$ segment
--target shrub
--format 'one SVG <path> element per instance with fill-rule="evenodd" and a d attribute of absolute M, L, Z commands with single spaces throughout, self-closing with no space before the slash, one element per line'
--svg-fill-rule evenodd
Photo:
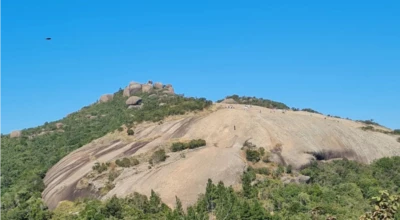
<path fill-rule="evenodd" d="M 277 177 L 281 176 L 284 172 L 284 167 L 281 165 L 279 165 L 277 169 L 275 171 L 275 176 Z"/>
<path fill-rule="evenodd" d="M 312 113 L 321 114 L 321 113 L 317 111 L 310 108 L 305 108 L 301 110 L 304 111 Z"/>
<path fill-rule="evenodd" d="M 374 127 L 369 125 L 370 126 L 364 126 L 360 128 L 365 131 L 369 130 L 373 131 L 374 129 Z"/>
<path fill-rule="evenodd" d="M 270 100 L 261 98 L 252 97 L 244 96 L 240 97 L 237 95 L 230 95 L 232 96 L 227 96 L 226 99 L 230 99 L 229 98 L 234 100 L 238 103 L 241 104 L 245 104 L 259 106 L 270 108 L 285 109 L 289 109 L 289 107 L 283 103 Z M 224 100 L 219 100 L 216 102 L 221 102 Z"/>
<path fill-rule="evenodd" d="M 128 158 L 124 158 L 121 160 L 119 159 L 115 162 L 118 166 L 123 167 L 127 167 L 134 166 L 139 164 L 139 161 L 137 159 L 133 159 L 131 160 Z"/>
<path fill-rule="evenodd" d="M 171 149 L 172 152 L 182 151 L 182 150 L 186 149 L 186 147 L 184 143 L 180 142 L 176 142 L 172 144 Z"/>
<path fill-rule="evenodd" d="M 393 134 L 400 135 L 400 129 L 395 129 L 394 131 L 393 129 Z"/>
<path fill-rule="evenodd" d="M 269 175 L 270 173 L 269 169 L 265 167 L 256 169 L 255 168 L 255 172 L 259 174 L 265 175 Z"/>
<path fill-rule="evenodd" d="M 130 136 L 134 135 L 134 131 L 132 129 L 128 129 L 127 132 L 128 135 Z"/>
<path fill-rule="evenodd" d="M 265 154 L 265 149 L 261 147 L 260 149 L 259 147 L 259 152 L 261 156 L 264 156 Z"/>
<path fill-rule="evenodd" d="M 262 160 L 264 163 L 268 163 L 271 162 L 270 159 L 270 155 L 265 155 L 262 159 Z"/>
<path fill-rule="evenodd" d="M 207 145 L 206 144 L 206 141 L 202 139 L 194 139 L 196 140 L 191 140 L 191 141 L 187 143 L 177 142 L 173 143 L 171 147 L 171 151 L 175 152 L 180 151 L 187 149 L 192 149 Z"/>
<path fill-rule="evenodd" d="M 123 131 L 123 127 L 118 127 L 118 131 L 121 132 Z"/>
<path fill-rule="evenodd" d="M 113 182 L 119 175 L 117 172 L 113 171 L 111 172 L 110 172 L 108 176 L 108 180 L 111 182 Z"/>
<path fill-rule="evenodd" d="M 101 164 L 98 162 L 96 162 L 94 166 L 92 168 L 93 170 L 98 172 L 99 174 L 107 170 L 110 164 L 111 163 L 106 162 L 108 163 L 101 163 Z"/>
<path fill-rule="evenodd" d="M 396 195 L 391 195 L 386 191 L 382 190 L 381 192 L 380 190 L 380 195 L 376 197 L 373 197 L 372 200 L 373 210 L 370 212 L 368 212 L 359 218 L 362 220 L 377 219 L 396 219 L 400 216 L 395 214 L 397 213 L 400 206 L 400 196 Z"/>
<path fill-rule="evenodd" d="M 156 164 L 160 162 L 162 162 L 166 160 L 167 156 L 164 149 L 159 149 L 161 150 L 158 150 L 153 153 L 149 162 L 151 164 Z"/>
<path fill-rule="evenodd" d="M 288 165 L 286 169 L 286 173 L 289 174 L 293 173 L 292 172 L 292 166 L 290 165 Z"/>
<path fill-rule="evenodd" d="M 247 149 L 246 152 L 246 158 L 248 161 L 257 162 L 260 160 L 260 154 L 257 150 L 253 150 Z"/>

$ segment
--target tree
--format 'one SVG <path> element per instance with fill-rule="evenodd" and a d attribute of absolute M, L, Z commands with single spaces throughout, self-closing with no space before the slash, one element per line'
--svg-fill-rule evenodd
<path fill-rule="evenodd" d="M 134 131 L 132 129 L 128 129 L 127 132 L 128 135 L 130 136 L 134 135 Z"/>
<path fill-rule="evenodd" d="M 384 191 L 380 191 L 380 196 L 374 197 L 372 197 L 372 200 L 373 210 L 369 212 L 360 217 L 360 220 L 378 220 L 385 219 L 390 220 L 399 219 L 400 215 L 399 211 L 400 205 L 400 196 L 398 195 L 390 195 L 387 191 L 383 190 Z"/>

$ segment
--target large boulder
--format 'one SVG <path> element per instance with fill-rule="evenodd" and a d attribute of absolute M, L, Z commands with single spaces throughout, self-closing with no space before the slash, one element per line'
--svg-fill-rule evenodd
<path fill-rule="evenodd" d="M 307 176 L 299 174 L 298 176 L 283 176 L 281 179 L 281 181 L 285 184 L 294 183 L 301 184 L 305 184 L 309 182 L 310 178 L 311 177 Z"/>
<path fill-rule="evenodd" d="M 166 89 L 162 92 L 164 93 L 169 94 L 175 94 L 174 89 L 171 84 L 167 84 L 164 89 Z"/>
<path fill-rule="evenodd" d="M 16 130 L 14 131 L 13 131 L 10 133 L 10 137 L 13 138 L 21 137 L 22 133 L 20 130 Z"/>
<path fill-rule="evenodd" d="M 142 85 L 139 83 L 136 82 L 132 82 L 124 89 L 123 94 L 124 97 L 128 97 L 138 92 L 142 91 Z"/>
<path fill-rule="evenodd" d="M 113 94 L 104 94 L 106 95 L 102 95 L 100 98 L 100 102 L 102 103 L 110 101 L 113 99 Z"/>
<path fill-rule="evenodd" d="M 126 101 L 126 105 L 130 106 L 133 105 L 140 105 L 142 101 L 142 98 L 136 96 L 132 96 Z"/>
<path fill-rule="evenodd" d="M 144 93 L 148 93 L 152 91 L 153 89 L 153 85 L 151 84 L 143 84 L 142 87 L 142 92 Z"/>
<path fill-rule="evenodd" d="M 59 122 L 57 123 L 56 124 L 56 128 L 59 129 L 63 127 L 65 125 L 63 123 Z"/>
<path fill-rule="evenodd" d="M 163 88 L 163 84 L 159 82 L 155 82 L 157 83 L 154 83 L 154 88 L 157 89 L 162 89 Z"/>

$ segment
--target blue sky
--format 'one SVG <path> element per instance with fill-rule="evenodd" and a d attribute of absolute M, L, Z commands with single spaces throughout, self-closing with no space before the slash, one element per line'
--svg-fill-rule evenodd
<path fill-rule="evenodd" d="M 373 119 L 391 128 L 400 128 L 400 12 L 400 1 L 199 1 L 195 3 L 191 1 L 84 1 L 78 0 L 56 1 L 2 0 L 2 12 L 1 133 L 8 133 L 13 130 L 40 125 L 47 121 L 53 121 L 96 101 L 101 94 L 114 92 L 132 81 L 144 82 L 150 80 L 173 84 L 177 93 L 216 100 L 232 94 L 262 97 L 283 102 L 292 107 L 310 107 L 324 113 L 357 119 Z M 44 41 L 45 37 L 52 37 L 53 41 Z"/>

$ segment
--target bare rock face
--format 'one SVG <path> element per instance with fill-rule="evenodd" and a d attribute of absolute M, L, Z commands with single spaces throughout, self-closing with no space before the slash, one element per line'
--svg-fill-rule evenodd
<path fill-rule="evenodd" d="M 166 90 L 163 91 L 163 93 L 170 94 L 175 94 L 174 89 L 171 84 L 167 84 L 165 87 Z"/>
<path fill-rule="evenodd" d="M 103 103 L 110 101 L 113 99 L 113 94 L 104 94 L 106 95 L 102 95 L 100 98 L 100 102 Z"/>
<path fill-rule="evenodd" d="M 290 176 L 292 177 L 286 176 L 282 177 L 281 180 L 284 184 L 294 183 L 301 184 L 309 183 L 307 182 L 311 179 L 310 178 L 309 176 L 300 175 L 298 176 L 294 176 L 296 177 Z"/>
<path fill-rule="evenodd" d="M 142 85 L 140 83 L 134 82 L 132 82 L 124 89 L 123 94 L 124 97 L 128 97 L 136 93 L 141 91 L 142 89 Z"/>
<path fill-rule="evenodd" d="M 163 88 L 163 84 L 159 82 L 157 82 L 154 84 L 154 88 L 157 89 L 162 89 Z"/>
<path fill-rule="evenodd" d="M 64 124 L 59 122 L 57 123 L 56 124 L 56 128 L 58 129 L 62 128 Z"/>
<path fill-rule="evenodd" d="M 223 103 L 228 104 L 237 104 L 237 102 L 233 99 L 231 98 L 227 98 L 229 99 L 225 99 L 221 102 Z"/>
<path fill-rule="evenodd" d="M 135 96 L 132 96 L 126 101 L 126 105 L 130 106 L 133 105 L 140 105 L 142 100 L 140 97 Z"/>
<path fill-rule="evenodd" d="M 252 143 L 281 158 L 284 163 L 292 166 L 294 171 L 308 165 L 311 161 L 315 160 L 314 155 L 307 152 L 313 152 L 327 159 L 332 159 L 337 155 L 344 155 L 348 159 L 366 163 L 370 163 L 378 158 L 389 156 L 400 155 L 400 143 L 392 136 L 377 132 L 368 132 L 360 129 L 361 124 L 348 120 L 340 119 L 340 124 L 335 120 L 324 119 L 324 115 L 312 114 L 301 112 L 289 111 L 284 114 L 274 113 L 268 109 L 256 106 L 246 112 L 244 104 L 234 110 L 223 108 L 197 115 L 187 115 L 160 123 L 143 123 L 135 126 L 135 138 L 131 140 L 119 140 L 106 136 L 78 149 L 62 159 L 48 171 L 44 180 L 46 188 L 42 194 L 44 200 L 50 209 L 54 209 L 61 200 L 74 200 L 79 197 L 83 197 L 82 191 L 76 190 L 76 183 L 93 172 L 92 168 L 96 161 L 107 162 L 112 162 L 119 158 L 152 154 L 164 144 L 171 143 L 177 140 L 203 139 L 207 141 L 207 146 L 187 151 L 184 158 L 177 152 L 170 152 L 166 161 L 148 170 L 148 163 L 141 163 L 135 168 L 126 168 L 114 182 L 115 187 L 100 199 L 104 200 L 114 196 L 125 197 L 131 193 L 136 192 L 150 196 L 151 189 L 160 194 L 161 199 L 169 206 L 173 208 L 176 203 L 176 196 L 181 199 L 183 207 L 190 205 L 196 202 L 200 193 L 204 193 L 208 178 L 215 182 L 223 181 L 226 186 L 240 184 L 240 177 L 247 165 L 243 156 L 243 143 L 250 138 Z M 294 172 L 293 176 L 287 175 L 287 182 L 308 182 L 309 177 L 296 175 Z M 323 153 L 325 152 L 344 152 L 341 154 Z M 216 104 L 223 106 L 229 104 Z M 349 151 L 355 154 L 345 153 Z"/>
<path fill-rule="evenodd" d="M 148 93 L 152 91 L 153 89 L 153 85 L 151 84 L 143 84 L 142 87 L 142 92 L 144 93 Z"/>
<path fill-rule="evenodd" d="M 10 137 L 13 138 L 21 137 L 22 133 L 20 130 L 15 130 L 17 131 L 13 131 L 10 133 Z"/>

